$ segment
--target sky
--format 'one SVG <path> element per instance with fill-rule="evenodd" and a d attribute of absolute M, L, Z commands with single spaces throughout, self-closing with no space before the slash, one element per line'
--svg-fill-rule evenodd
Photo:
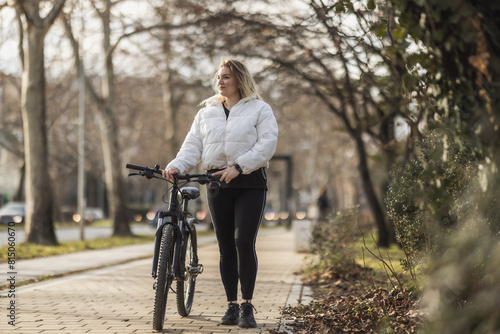
<path fill-rule="evenodd" d="M 98 59 L 102 57 L 101 46 L 102 36 L 100 22 L 93 14 L 92 10 L 87 2 L 83 1 L 81 3 L 87 7 L 82 7 L 72 19 L 72 24 L 74 28 L 74 33 L 78 39 L 83 32 L 83 44 L 82 48 L 85 61 L 94 71 L 98 72 L 102 71 L 101 61 Z M 19 59 L 18 46 L 19 32 L 13 8 L 7 7 L 0 10 L 0 71 L 9 75 L 19 76 L 21 73 L 21 64 Z M 60 75 L 73 69 L 72 52 L 60 21 L 56 21 L 47 34 L 45 41 L 45 57 L 47 70 L 50 75 Z M 143 18 L 151 17 L 151 14 L 147 14 L 146 1 L 128 0 L 123 2 L 118 9 L 123 16 L 128 19 L 124 26 L 128 25 L 132 26 L 134 22 L 141 22 L 147 24 Z M 134 45 L 124 40 L 121 44 L 129 49 L 133 49 Z M 116 61 L 117 71 L 122 70 L 121 65 L 124 62 Z M 111 27 L 117 31 L 122 31 L 122 24 Z M 84 29 L 81 28 L 82 16 L 78 13 L 84 13 Z"/>
<path fill-rule="evenodd" d="M 17 24 L 15 20 L 15 15 L 14 11 L 7 8 L 4 8 L 0 13 L 0 71 L 10 75 L 19 75 L 21 71 L 17 43 L 17 38 L 12 37 L 18 35 Z"/>

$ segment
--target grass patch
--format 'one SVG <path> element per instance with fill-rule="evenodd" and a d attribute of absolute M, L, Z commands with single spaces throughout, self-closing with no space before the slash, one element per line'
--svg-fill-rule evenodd
<path fill-rule="evenodd" d="M 1 223 L 3 224 L 0 224 L 0 231 L 4 230 L 8 230 L 9 227 L 13 227 L 5 223 Z M 23 231 L 25 227 L 24 223 L 16 223 L 15 226 L 16 230 L 20 230 L 23 229 Z"/>
<path fill-rule="evenodd" d="M 112 221 L 108 219 L 103 219 L 105 220 L 96 220 L 89 223 L 86 223 L 84 227 L 86 228 L 89 227 L 112 227 L 113 225 Z M 69 222 L 55 222 L 54 225 L 55 228 L 62 228 L 62 227 L 66 228 L 70 227 L 71 228 L 79 228 L 81 224 L 71 221 L 67 221 Z M 135 223 L 131 222 L 130 224 L 131 226 Z"/>
<path fill-rule="evenodd" d="M 376 271 L 385 272 L 383 268 L 383 263 L 369 252 L 366 250 L 368 249 L 393 267 L 394 271 L 399 274 L 404 274 L 405 272 L 401 264 L 401 259 L 405 259 L 405 255 L 402 249 L 397 244 L 393 244 L 388 248 L 379 248 L 377 245 L 375 240 L 369 235 L 364 238 L 360 238 L 355 241 L 354 249 L 355 261 L 359 265 L 371 268 Z"/>
<path fill-rule="evenodd" d="M 112 225 L 112 221 L 107 219 L 105 220 L 96 220 L 89 224 L 86 224 L 85 227 L 111 227 Z M 55 222 L 54 225 L 55 228 L 79 228 L 79 224 L 72 221 L 66 221 L 64 222 Z M 25 228 L 25 224 L 23 223 L 19 223 L 14 226 L 18 230 L 24 230 Z M 0 230 L 6 230 L 9 228 L 8 224 L 0 224 Z M 131 223 L 131 225 L 133 224 L 135 223 Z"/>
<path fill-rule="evenodd" d="M 420 276 L 415 272 L 416 268 L 409 270 L 404 264 L 406 257 L 404 250 L 398 244 L 393 244 L 388 248 L 379 248 L 371 234 L 368 236 L 358 238 L 355 242 L 354 262 L 363 267 L 369 269 L 369 274 L 366 278 L 368 282 L 372 281 L 387 282 L 386 288 L 390 289 L 391 286 L 399 289 L 409 291 L 413 294 L 418 294 L 420 283 Z M 384 285 L 379 286 L 384 287 Z"/>

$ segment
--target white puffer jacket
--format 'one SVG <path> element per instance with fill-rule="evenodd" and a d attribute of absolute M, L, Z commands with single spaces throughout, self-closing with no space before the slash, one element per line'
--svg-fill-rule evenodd
<path fill-rule="evenodd" d="M 267 167 L 269 161 L 272 157 L 276 149 L 278 134 L 278 126 L 271 107 L 265 102 L 252 98 L 244 98 L 232 107 L 227 120 L 222 104 L 213 99 L 209 100 L 206 107 L 202 108 L 197 114 L 180 150 L 175 159 L 168 164 L 166 168 L 176 168 L 182 173 L 188 172 L 201 161 L 201 168 L 205 170 L 224 168 L 237 164 L 242 168 L 245 175 L 261 167 Z"/>

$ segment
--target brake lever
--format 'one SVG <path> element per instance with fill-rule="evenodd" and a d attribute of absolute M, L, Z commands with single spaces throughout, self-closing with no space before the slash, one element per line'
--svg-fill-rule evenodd
<path fill-rule="evenodd" d="M 207 178 L 208 180 L 207 179 L 208 186 L 207 184 L 208 189 L 214 189 L 219 188 L 222 186 L 222 182 L 220 180 L 220 175 L 216 177 L 216 179 L 215 180 L 213 175 L 211 175 Z"/>
<path fill-rule="evenodd" d="M 220 181 L 215 181 L 212 177 L 212 175 L 206 175 L 204 176 L 199 178 L 196 182 L 197 182 L 201 185 L 204 185 L 208 183 L 214 182 L 218 182 Z"/>
<path fill-rule="evenodd" d="M 156 178 L 156 177 L 152 171 L 146 170 L 145 171 L 132 173 L 129 173 L 128 176 L 145 176 L 147 179 Z"/>
<path fill-rule="evenodd" d="M 220 181 L 221 175 L 213 176 L 215 175 L 210 175 L 210 177 L 209 182 L 213 182 L 219 185 L 219 186 L 222 185 L 223 182 Z"/>

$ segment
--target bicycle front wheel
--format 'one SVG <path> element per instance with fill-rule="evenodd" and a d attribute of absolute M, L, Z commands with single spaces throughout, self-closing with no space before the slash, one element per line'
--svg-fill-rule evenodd
<path fill-rule="evenodd" d="M 186 251 L 184 268 L 185 270 L 185 280 L 177 280 L 177 292 L 176 296 L 177 302 L 177 309 L 179 314 L 184 317 L 189 315 L 192 307 L 194 297 L 196 278 L 198 273 L 189 269 L 198 267 L 197 246 L 197 239 L 195 226 L 193 224 L 190 234 L 185 238 L 186 246 L 182 248 Z"/>
<path fill-rule="evenodd" d="M 162 330 L 165 316 L 167 297 L 173 278 L 173 269 L 174 239 L 174 226 L 168 224 L 163 227 L 163 232 L 161 242 L 158 264 L 158 272 L 156 285 L 155 298 L 153 317 L 153 329 L 158 330 Z"/>

